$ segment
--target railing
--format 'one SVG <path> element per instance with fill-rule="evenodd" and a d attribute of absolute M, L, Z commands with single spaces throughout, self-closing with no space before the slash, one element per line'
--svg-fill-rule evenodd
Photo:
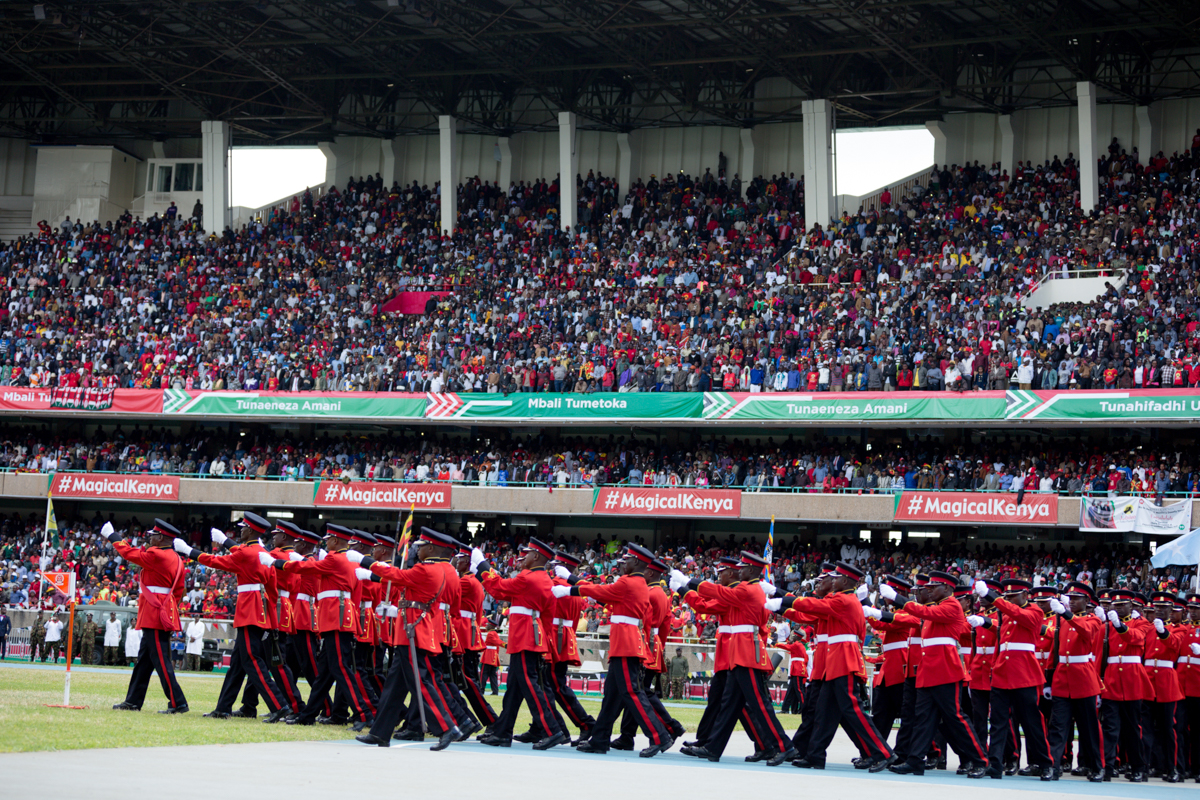
<path fill-rule="evenodd" d="M 516 481 L 442 480 L 437 479 L 409 480 L 398 478 L 361 477 L 346 479 L 336 476 L 306 476 L 302 478 L 276 475 L 266 476 L 227 473 L 219 476 L 213 474 L 147 470 L 130 471 L 78 470 L 35 471 L 2 467 L 0 473 L 27 474 L 55 474 L 60 473 L 106 475 L 147 475 L 177 477 L 190 479 L 308 483 L 316 481 L 346 481 L 350 483 L 365 482 L 470 486 L 484 488 L 535 488 L 553 490 L 592 490 L 598 485 L 594 482 Z M 619 481 L 601 483 L 600 486 L 627 486 L 656 489 L 735 490 L 748 493 L 798 494 L 853 496 L 870 495 L 892 495 L 907 491 L 997 494 L 1017 494 L 1017 490 L 1006 488 L 994 489 L 959 487 L 953 489 L 924 487 L 851 487 L 825 488 L 820 486 L 788 487 L 754 483 L 714 483 L 703 485 L 686 482 L 653 484 L 633 483 L 627 477 Z M 1108 492 L 1097 492 L 1087 489 L 1077 492 L 1057 492 L 1026 489 L 1024 494 L 1035 495 L 1054 494 L 1061 497 L 1108 496 Z M 1169 491 L 1162 493 L 1163 499 L 1191 499 L 1200 496 L 1200 485 L 1193 490 Z M 1143 489 L 1140 493 L 1126 492 L 1120 496 L 1158 497 L 1160 493 Z"/>
<path fill-rule="evenodd" d="M 290 214 L 291 201 L 295 197 L 303 198 L 303 191 L 292 193 L 283 198 L 254 209 L 239 206 L 232 209 L 232 229 L 237 230 L 253 221 L 270 219 L 276 212 Z M 307 188 L 312 195 L 314 206 L 330 187 L 326 184 L 322 184 Z"/>

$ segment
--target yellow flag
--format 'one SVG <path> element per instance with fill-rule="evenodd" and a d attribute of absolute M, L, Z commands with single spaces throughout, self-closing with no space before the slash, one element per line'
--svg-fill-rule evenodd
<path fill-rule="evenodd" d="M 48 503 L 48 512 L 46 528 L 46 533 L 57 533 L 58 531 L 55 514 L 51 499 Z"/>

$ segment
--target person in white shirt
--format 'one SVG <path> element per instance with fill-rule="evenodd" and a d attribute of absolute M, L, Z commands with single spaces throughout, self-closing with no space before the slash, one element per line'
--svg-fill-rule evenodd
<path fill-rule="evenodd" d="M 123 625 L 121 621 L 116 618 L 115 612 L 110 612 L 110 618 L 105 621 L 104 648 L 104 656 L 103 663 L 107 665 L 117 665 L 119 657 L 118 652 Z"/>
<path fill-rule="evenodd" d="M 199 671 L 203 646 L 203 638 L 206 632 L 206 625 L 197 617 L 190 622 L 186 629 L 185 663 L 184 668 L 190 671 Z"/>
<path fill-rule="evenodd" d="M 139 655 L 142 638 L 142 631 L 132 626 L 126 630 L 125 654 L 129 667 L 136 661 Z"/>
<path fill-rule="evenodd" d="M 44 625 L 45 633 L 45 648 L 42 652 L 42 662 L 46 660 L 46 652 L 53 651 L 53 663 L 56 663 L 64 644 L 62 634 L 64 625 L 56 612 L 51 620 L 47 621 Z"/>

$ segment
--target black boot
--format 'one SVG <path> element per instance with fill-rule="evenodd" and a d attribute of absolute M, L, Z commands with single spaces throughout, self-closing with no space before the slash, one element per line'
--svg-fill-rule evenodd
<path fill-rule="evenodd" d="M 379 747 L 390 747 L 390 741 L 379 737 L 369 733 L 359 735 L 355 737 L 357 741 L 369 745 L 373 745 Z"/>
<path fill-rule="evenodd" d="M 449 730 L 442 734 L 437 743 L 430 748 L 431 751 L 440 751 L 445 749 L 458 738 L 461 733 L 460 729 L 454 726 Z"/>

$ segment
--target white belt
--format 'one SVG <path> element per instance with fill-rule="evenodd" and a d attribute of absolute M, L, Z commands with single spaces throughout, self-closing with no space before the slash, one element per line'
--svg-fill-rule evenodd
<path fill-rule="evenodd" d="M 1146 667 L 1153 667 L 1173 669 L 1175 668 L 1175 662 L 1168 660 L 1160 660 L 1150 659 L 1145 662 Z"/>
<path fill-rule="evenodd" d="M 310 595 L 302 593 L 298 593 L 295 597 L 296 600 L 311 603 L 313 599 Z"/>
<path fill-rule="evenodd" d="M 976 647 L 976 655 L 980 654 L 985 655 L 994 654 L 996 650 L 995 646 L 990 646 L 986 647 Z"/>
<path fill-rule="evenodd" d="M 932 637 L 921 639 L 922 647 L 943 646 L 952 646 L 957 647 L 958 643 L 957 639 L 950 637 Z"/>
<path fill-rule="evenodd" d="M 239 593 L 262 591 L 263 587 L 262 584 L 241 584 L 237 585 L 237 592 Z"/>
<path fill-rule="evenodd" d="M 722 625 L 718 627 L 718 633 L 732 634 L 755 633 L 758 631 L 758 627 L 753 625 Z"/>
<path fill-rule="evenodd" d="M 167 587 L 156 586 L 150 585 L 146 585 L 144 588 L 152 594 L 166 595 L 171 594 L 171 589 Z"/>
<path fill-rule="evenodd" d="M 1088 663 L 1094 660 L 1095 656 L 1092 652 L 1085 655 L 1076 655 L 1060 656 L 1060 661 L 1067 664 Z"/>
<path fill-rule="evenodd" d="M 540 612 L 523 606 L 512 606 L 509 610 L 510 614 L 518 614 L 530 616 L 534 618 L 540 618 Z"/>
<path fill-rule="evenodd" d="M 499 646 L 485 646 L 485 650 L 497 650 Z"/>
<path fill-rule="evenodd" d="M 278 591 L 278 596 L 281 598 L 290 598 L 290 591 L 283 590 Z"/>
<path fill-rule="evenodd" d="M 657 636 L 659 633 L 659 627 L 655 627 L 651 629 L 651 631 L 653 636 Z"/>
<path fill-rule="evenodd" d="M 642 621 L 636 618 L 620 615 L 614 615 L 610 617 L 610 624 L 622 624 L 636 626 L 640 627 L 642 625 Z"/>
<path fill-rule="evenodd" d="M 362 601 L 360 604 L 360 608 L 366 610 L 371 609 L 374 604 L 370 601 Z"/>
<path fill-rule="evenodd" d="M 1141 664 L 1142 660 L 1140 656 L 1112 656 L 1107 659 L 1107 664 Z"/>
<path fill-rule="evenodd" d="M 466 610 L 460 610 L 460 617 L 467 619 L 474 619 L 476 615 L 474 612 Z"/>
<path fill-rule="evenodd" d="M 827 641 L 828 644 L 844 643 L 851 642 L 856 643 L 859 641 L 857 636 L 853 634 L 846 634 L 844 635 L 838 635 L 830 636 Z"/>
<path fill-rule="evenodd" d="M 1038 660 L 1045 660 L 1049 659 L 1051 655 L 1051 651 L 1035 651 L 1035 658 Z"/>
<path fill-rule="evenodd" d="M 790 659 L 790 663 L 802 662 L 806 660 L 798 657 L 794 657 Z"/>
<path fill-rule="evenodd" d="M 999 645 L 999 652 L 1003 652 L 1011 650 L 1016 651 L 1023 651 L 1032 653 L 1036 652 L 1035 644 L 1029 643 L 1007 642 Z"/>
<path fill-rule="evenodd" d="M 964 647 L 965 646 L 959 646 L 958 651 L 960 655 L 970 655 L 972 651 L 972 648 L 968 646 Z"/>
<path fill-rule="evenodd" d="M 828 634 L 818 634 L 816 637 L 816 643 L 824 643 L 828 641 Z"/>
<path fill-rule="evenodd" d="M 1200 666 L 1200 658 L 1187 656 L 1180 656 L 1178 659 L 1178 663 L 1181 664 Z"/>
<path fill-rule="evenodd" d="M 914 645 L 921 646 L 923 641 L 921 637 L 911 637 L 906 641 L 910 645 Z"/>
<path fill-rule="evenodd" d="M 317 599 L 320 600 L 334 598 L 350 599 L 351 594 L 349 591 L 335 590 L 321 591 L 317 595 Z"/>
<path fill-rule="evenodd" d="M 445 611 L 450 609 L 450 605 L 446 603 L 439 603 L 439 609 Z"/>
<path fill-rule="evenodd" d="M 883 644 L 880 652 L 886 652 L 901 649 L 907 649 L 909 645 L 908 640 L 905 641 Z"/>
<path fill-rule="evenodd" d="M 577 624 L 576 621 L 564 618 L 554 618 L 552 621 L 552 626 L 556 626 L 568 628 L 573 628 Z"/>

